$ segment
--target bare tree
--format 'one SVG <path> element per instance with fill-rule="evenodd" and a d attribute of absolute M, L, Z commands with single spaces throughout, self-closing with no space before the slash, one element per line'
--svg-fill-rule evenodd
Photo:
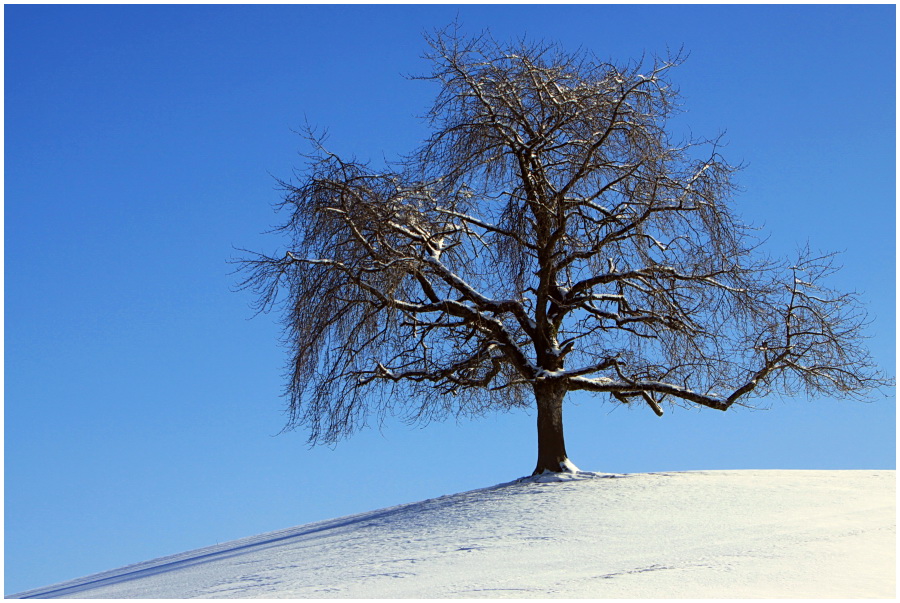
<path fill-rule="evenodd" d="M 666 127 L 679 95 L 667 76 L 680 57 L 623 65 L 605 63 L 586 53 L 567 54 L 553 44 L 501 45 L 486 35 L 467 39 L 447 29 L 430 37 L 432 74 L 441 89 L 428 115 L 434 134 L 413 154 L 382 171 L 328 152 L 311 130 L 309 164 L 296 183 L 282 182 L 289 250 L 271 256 L 256 254 L 242 260 L 246 286 L 257 290 L 261 310 L 284 307 L 285 339 L 291 350 L 289 392 L 290 426 L 307 426 L 311 442 L 333 442 L 363 424 L 369 415 L 398 414 L 415 421 L 536 405 L 539 453 L 534 473 L 572 471 L 564 445 L 562 411 L 566 393 L 579 390 L 607 395 L 614 403 L 642 403 L 661 416 L 665 402 L 723 410 L 756 397 L 798 392 L 859 397 L 886 382 L 861 343 L 865 317 L 855 295 L 829 290 L 822 281 L 833 270 L 830 257 L 802 252 L 795 262 L 773 262 L 760 254 L 752 232 L 729 209 L 735 169 L 722 159 L 715 140 L 675 142 Z"/>

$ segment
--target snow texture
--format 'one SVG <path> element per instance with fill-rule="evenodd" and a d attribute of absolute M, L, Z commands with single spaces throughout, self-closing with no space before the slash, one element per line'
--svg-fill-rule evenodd
<path fill-rule="evenodd" d="M 641 474 L 545 474 L 483 489 L 301 526 L 142 563 L 15 595 L 21 597 L 128 598 L 238 597 L 243 598 L 638 598 L 891 598 L 895 596 L 895 471 L 702 471 Z"/>

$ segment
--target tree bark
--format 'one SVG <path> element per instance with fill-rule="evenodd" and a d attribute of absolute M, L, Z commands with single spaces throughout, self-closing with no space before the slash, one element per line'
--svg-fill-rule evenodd
<path fill-rule="evenodd" d="M 537 409 L 538 453 L 537 465 L 532 475 L 537 475 L 547 471 L 557 473 L 572 472 L 578 469 L 568 460 L 565 448 L 563 429 L 562 408 L 566 390 L 559 386 L 538 383 L 534 387 Z"/>

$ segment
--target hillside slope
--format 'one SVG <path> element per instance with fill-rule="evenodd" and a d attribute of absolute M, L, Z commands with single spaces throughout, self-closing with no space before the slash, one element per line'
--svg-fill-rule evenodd
<path fill-rule="evenodd" d="M 895 471 L 706 471 L 623 475 L 583 473 L 568 479 L 531 479 L 307 525 L 159 559 L 23 593 L 18 597 L 132 598 L 239 597 L 243 598 L 566 597 L 618 598 L 731 597 L 893 597 L 895 593 Z"/>

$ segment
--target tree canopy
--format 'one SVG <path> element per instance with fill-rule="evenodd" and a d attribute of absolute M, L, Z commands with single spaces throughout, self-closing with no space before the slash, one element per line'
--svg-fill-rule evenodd
<path fill-rule="evenodd" d="M 284 253 L 251 255 L 242 261 L 246 286 L 257 291 L 260 310 L 281 308 L 290 355 L 288 393 L 291 425 L 309 428 L 311 442 L 333 442 L 364 424 L 369 416 L 400 415 L 415 421 L 528 406 L 537 407 L 539 461 L 534 472 L 570 470 L 562 430 L 562 403 L 568 391 L 587 391 L 621 404 L 643 403 L 660 416 L 668 403 L 724 410 L 775 393 L 861 397 L 886 382 L 864 345 L 865 313 L 856 295 L 828 288 L 833 257 L 802 251 L 792 260 L 773 260 L 763 253 L 755 233 L 731 210 L 737 168 L 725 162 L 716 139 L 676 140 L 667 124 L 678 109 L 679 95 L 669 75 L 682 61 L 679 55 L 615 65 L 584 51 L 570 53 L 550 43 L 499 43 L 486 34 L 467 38 L 448 28 L 429 37 L 431 73 L 421 78 L 436 82 L 440 89 L 427 116 L 433 133 L 414 153 L 382 169 L 327 151 L 323 137 L 307 132 L 312 149 L 295 181 L 282 181 L 285 221 L 279 230 L 288 242 Z"/>

